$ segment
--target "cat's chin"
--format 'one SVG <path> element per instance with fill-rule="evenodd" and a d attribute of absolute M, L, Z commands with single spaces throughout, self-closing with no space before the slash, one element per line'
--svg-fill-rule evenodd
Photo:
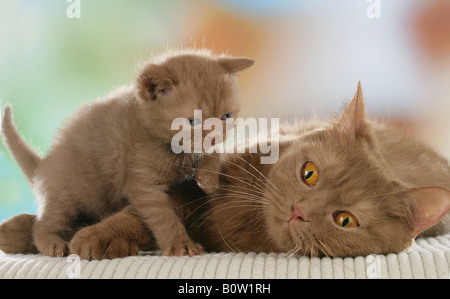
<path fill-rule="evenodd" d="M 298 237 L 294 227 L 289 222 L 289 217 L 287 219 L 273 215 L 266 218 L 267 220 L 268 233 L 277 248 L 273 251 L 286 252 L 291 252 L 295 248 L 298 241 Z"/>

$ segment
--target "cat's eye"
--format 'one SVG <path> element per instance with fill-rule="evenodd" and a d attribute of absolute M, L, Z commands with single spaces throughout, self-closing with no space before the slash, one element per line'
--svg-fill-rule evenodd
<path fill-rule="evenodd" d="M 194 118 L 190 119 L 187 119 L 188 123 L 192 126 L 196 126 L 201 123 L 201 120 L 198 118 Z"/>
<path fill-rule="evenodd" d="M 309 161 L 302 166 L 300 175 L 302 180 L 305 184 L 309 186 L 313 186 L 317 183 L 319 178 L 319 174 L 317 166 L 313 163 L 313 162 Z"/>
<path fill-rule="evenodd" d="M 347 212 L 339 212 L 334 215 L 334 220 L 336 224 L 342 227 L 355 227 L 359 226 L 358 220 L 351 214 Z"/>
<path fill-rule="evenodd" d="M 221 117 L 222 122 L 223 121 L 225 121 L 232 117 L 232 113 L 230 112 L 225 114 Z"/>

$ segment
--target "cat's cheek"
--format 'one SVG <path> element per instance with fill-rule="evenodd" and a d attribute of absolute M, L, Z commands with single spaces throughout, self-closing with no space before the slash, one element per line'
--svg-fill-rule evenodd
<path fill-rule="evenodd" d="M 292 236 L 289 230 L 289 226 L 287 222 L 282 220 L 271 213 L 266 214 L 267 232 L 269 237 L 271 238 L 278 248 L 279 251 L 284 251 L 290 249 L 288 245 L 290 243 L 292 243 Z"/>

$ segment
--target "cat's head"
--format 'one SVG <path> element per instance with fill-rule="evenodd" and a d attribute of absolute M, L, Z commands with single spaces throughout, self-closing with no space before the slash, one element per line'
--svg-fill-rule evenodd
<path fill-rule="evenodd" d="M 360 84 L 357 93 L 339 120 L 324 127 L 307 133 L 301 134 L 282 151 L 280 160 L 269 171 L 265 198 L 268 202 L 264 210 L 269 236 L 281 251 L 308 255 L 351 256 L 396 252 L 406 249 L 418 233 L 437 223 L 450 209 L 450 191 L 440 187 L 426 186 L 419 188 L 409 188 L 403 184 L 385 163 L 370 124 L 365 117 L 363 97 Z"/>
<path fill-rule="evenodd" d="M 240 110 L 240 98 L 236 74 L 254 64 L 253 60 L 241 57 L 233 57 L 225 55 L 216 55 L 207 50 L 186 50 L 170 51 L 145 63 L 136 76 L 136 93 L 142 104 L 140 114 L 141 120 L 153 136 L 164 142 L 169 142 L 178 131 L 171 128 L 172 122 L 176 119 L 185 118 L 186 122 L 185 127 L 193 129 L 209 118 L 223 119 L 223 129 L 221 133 L 224 138 L 227 119 L 237 117 Z M 203 138 L 213 130 L 202 130 Z M 201 110 L 201 122 L 195 113 L 196 110 Z"/>

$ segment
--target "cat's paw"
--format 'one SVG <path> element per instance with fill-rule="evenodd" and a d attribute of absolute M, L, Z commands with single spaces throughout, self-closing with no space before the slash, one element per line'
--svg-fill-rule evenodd
<path fill-rule="evenodd" d="M 164 256 L 192 256 L 199 255 L 203 253 L 203 249 L 201 245 L 199 244 L 188 241 L 183 243 L 175 244 L 171 244 L 167 245 L 162 248 L 161 249 L 161 254 Z"/>
<path fill-rule="evenodd" d="M 92 226 L 86 227 L 77 232 L 71 241 L 69 246 L 69 250 L 71 254 L 79 255 L 81 259 L 90 260 L 112 259 L 117 258 L 125 257 L 138 254 L 139 248 L 138 244 L 130 241 L 111 232 L 100 229 L 94 225 Z"/>

